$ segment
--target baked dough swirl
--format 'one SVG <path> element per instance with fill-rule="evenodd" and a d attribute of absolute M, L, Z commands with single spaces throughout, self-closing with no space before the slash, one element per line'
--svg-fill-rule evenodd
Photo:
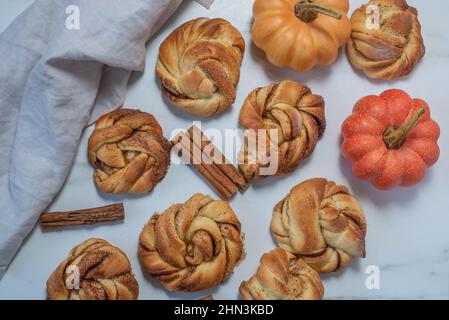
<path fill-rule="evenodd" d="M 280 247 L 301 258 L 308 264 L 317 271 L 323 273 L 338 271 L 347 266 L 354 257 L 365 257 L 365 239 L 367 224 L 362 208 L 356 198 L 350 194 L 346 187 L 322 178 L 317 178 L 305 181 L 295 186 L 286 197 L 275 206 L 271 224 L 271 230 Z"/>
<path fill-rule="evenodd" d="M 186 291 L 191 292 L 205 290 L 215 287 L 228 278 L 232 273 L 234 268 L 243 257 L 244 253 L 240 223 L 237 217 L 227 202 L 220 200 L 215 200 L 208 196 L 200 194 L 195 194 L 183 204 L 174 204 L 161 214 L 154 214 L 144 228 L 140 234 L 138 254 L 142 267 L 165 286 L 169 291 Z"/>
<path fill-rule="evenodd" d="M 208 117 L 222 112 L 234 102 L 236 97 L 236 89 L 240 76 L 240 66 L 245 49 L 245 43 L 241 33 L 227 21 L 222 19 L 214 19 L 200 18 L 188 22 L 175 29 L 160 46 L 156 72 L 162 84 L 163 92 L 170 102 L 183 111 L 199 117 Z"/>
<path fill-rule="evenodd" d="M 118 248 L 101 239 L 92 238 L 85 241 L 72 249 L 67 257 L 57 268 L 51 275 L 47 282 L 47 297 L 51 300 L 132 300 L 137 299 L 139 291 L 138 284 L 132 272 L 130 263 L 126 255 Z M 70 281 L 74 289 L 68 289 L 66 282 L 67 278 L 72 272 L 70 268 L 74 268 L 78 271 L 76 283 Z M 75 285 L 80 285 L 78 290 Z"/>
<path fill-rule="evenodd" d="M 393 79 L 408 75 L 425 54 L 425 50 L 417 10 L 409 6 L 405 0 L 370 0 L 369 3 L 354 11 L 351 19 L 352 23 L 352 30 L 351 37 L 347 45 L 347 55 L 351 63 L 354 67 L 363 71 L 368 77 L 378 79 Z M 371 6 L 378 8 L 380 15 L 379 28 L 372 28 L 367 22 L 367 9 Z"/>
<path fill-rule="evenodd" d="M 240 292 L 244 300 L 321 300 L 324 294 L 324 289 L 318 273 L 305 263 L 302 259 L 298 259 L 281 248 L 277 248 L 263 255 L 260 260 L 260 265 L 256 273 L 247 281 L 243 281 L 240 286 Z"/>
<path fill-rule="evenodd" d="M 150 114 L 138 110 L 126 109 L 118 109 L 103 116 L 97 120 L 95 129 L 89 139 L 88 146 L 88 155 L 90 163 L 95 167 L 94 180 L 97 187 L 104 192 L 117 194 L 126 193 L 135 194 L 148 192 L 152 190 L 158 182 L 164 178 L 170 163 L 170 154 L 171 146 L 168 140 L 164 138 L 162 130 L 156 119 Z"/>
<path fill-rule="evenodd" d="M 268 164 L 261 160 L 266 156 L 271 155 L 272 160 L 277 162 L 277 170 L 274 175 L 282 175 L 290 173 L 299 166 L 300 161 L 308 157 L 314 150 L 319 138 L 324 132 L 326 126 L 324 101 L 321 96 L 313 94 L 307 86 L 291 81 L 283 81 L 278 84 L 271 84 L 263 88 L 259 88 L 250 93 L 244 103 L 240 112 L 239 121 L 245 131 L 245 135 L 257 140 L 257 150 L 251 147 L 254 143 L 245 141 L 241 155 L 241 162 L 240 167 L 246 179 L 250 180 L 264 177 L 260 169 Z M 260 149 L 259 145 L 265 145 L 266 149 Z M 274 134 L 270 135 L 270 130 L 273 130 Z"/>

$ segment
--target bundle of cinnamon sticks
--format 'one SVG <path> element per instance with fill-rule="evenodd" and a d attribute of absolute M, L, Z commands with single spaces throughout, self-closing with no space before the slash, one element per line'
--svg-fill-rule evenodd
<path fill-rule="evenodd" d="M 248 186 L 244 177 L 233 164 L 229 162 L 226 158 L 203 133 L 199 128 L 194 125 L 186 131 L 178 134 L 172 142 L 175 151 L 185 162 L 194 166 L 218 192 L 221 195 L 226 199 L 230 199 L 239 190 L 245 190 Z"/>

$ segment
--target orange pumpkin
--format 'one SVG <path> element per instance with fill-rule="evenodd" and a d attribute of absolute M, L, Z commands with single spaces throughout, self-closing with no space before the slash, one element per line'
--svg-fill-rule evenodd
<path fill-rule="evenodd" d="M 254 23 L 252 29 L 252 37 L 254 44 L 265 52 L 269 61 L 276 66 L 283 67 L 287 66 L 299 71 L 306 71 L 317 65 L 328 65 L 334 62 L 338 55 L 339 48 L 348 42 L 351 32 L 351 23 L 347 16 L 349 5 L 349 0 L 255 0 L 253 7 Z"/>
<path fill-rule="evenodd" d="M 440 133 L 440 129 L 437 123 L 431 119 L 429 107 L 425 101 L 418 99 L 412 99 L 408 94 L 401 90 L 387 90 L 379 96 L 367 96 L 358 101 L 354 108 L 352 115 L 346 119 L 342 126 L 342 132 L 344 140 L 342 146 L 342 152 L 344 157 L 352 162 L 352 168 L 354 173 L 358 178 L 368 180 L 376 187 L 383 190 L 387 190 L 397 186 L 411 186 L 421 181 L 425 176 L 427 167 L 431 166 L 439 159 L 439 148 L 437 143 Z"/>

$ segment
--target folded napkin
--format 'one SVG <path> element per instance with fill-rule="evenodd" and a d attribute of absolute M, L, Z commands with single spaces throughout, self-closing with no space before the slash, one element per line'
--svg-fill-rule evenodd
<path fill-rule="evenodd" d="M 195 0 L 199 3 L 205 7 L 209 9 L 212 4 L 215 1 L 213 0 Z"/>
<path fill-rule="evenodd" d="M 0 271 L 4 271 L 27 235 L 35 225 L 41 212 L 46 209 L 62 186 L 70 170 L 84 127 L 99 115 L 122 105 L 125 96 L 127 84 L 131 70 L 142 71 L 144 67 L 145 43 L 173 12 L 183 0 L 37 0 L 10 25 L 0 36 L 0 264 Z"/>

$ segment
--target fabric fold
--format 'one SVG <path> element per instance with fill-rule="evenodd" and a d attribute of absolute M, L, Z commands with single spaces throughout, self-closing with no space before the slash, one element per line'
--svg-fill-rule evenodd
<path fill-rule="evenodd" d="M 34 226 L 40 214 L 50 203 L 62 186 L 70 171 L 83 129 L 100 115 L 122 105 L 126 94 L 127 84 L 131 71 L 143 71 L 145 60 L 145 44 L 183 0 L 95 0 L 37 0 L 17 18 L 0 36 L 0 208 L 0 272 L 5 270 L 23 241 Z M 68 6 L 75 6 L 79 14 L 79 29 L 67 28 L 66 22 L 70 15 L 66 10 Z"/>

